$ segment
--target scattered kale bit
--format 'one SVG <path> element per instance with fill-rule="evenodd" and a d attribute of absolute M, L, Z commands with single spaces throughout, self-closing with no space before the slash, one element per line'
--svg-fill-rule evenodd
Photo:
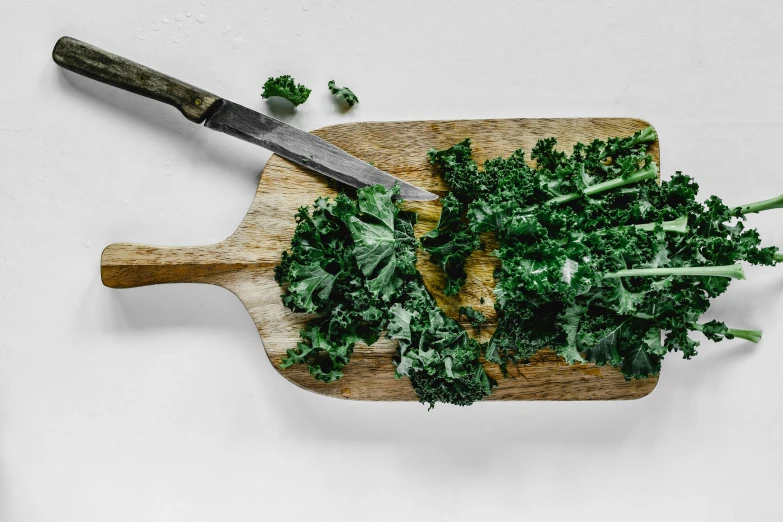
<path fill-rule="evenodd" d="M 670 180 L 657 184 L 658 170 L 647 149 L 658 138 L 651 127 L 626 137 L 575 145 L 571 154 L 557 150 L 555 138 L 539 140 L 531 152 L 532 166 L 524 160 L 524 152 L 518 149 L 510 157 L 488 160 L 480 170 L 472 158 L 469 139 L 442 151 L 428 151 L 429 160 L 440 167 L 447 183 L 469 207 L 461 220 L 454 217 L 462 210 L 445 201 L 440 221 L 445 223 L 428 234 L 437 240 L 438 252 L 459 252 L 444 269 L 449 277 L 464 274 L 464 261 L 470 253 L 464 230 L 496 233 L 500 245 L 493 254 L 502 262 L 496 273 L 495 306 L 500 321 L 485 351 L 486 359 L 504 366 L 511 362 L 525 362 L 537 351 L 549 347 L 571 364 L 587 361 L 618 368 L 627 379 L 657 375 L 666 352 L 680 351 L 686 359 L 697 355 L 698 342 L 689 339 L 688 332 L 699 331 L 713 341 L 736 338 L 759 342 L 760 331 L 731 329 L 719 322 L 697 323 L 712 299 L 726 291 L 731 279 L 744 279 L 740 261 L 771 266 L 783 259 L 776 247 L 762 247 L 758 231 L 744 229 L 745 214 L 783 207 L 783 196 L 731 209 L 714 195 L 702 203 L 697 201 L 698 185 L 678 171 Z"/>
<path fill-rule="evenodd" d="M 429 253 L 431 261 L 441 266 L 447 276 L 446 286 L 443 290 L 444 294 L 448 296 L 456 295 L 464 283 L 466 278 L 464 266 L 466 258 L 475 250 L 479 248 L 479 238 L 477 233 L 471 230 L 460 216 L 462 209 L 462 204 L 452 193 L 441 200 L 443 206 L 440 218 L 436 228 L 422 236 L 421 242 L 424 249 Z"/>
<path fill-rule="evenodd" d="M 347 87 L 339 88 L 335 86 L 335 80 L 328 81 L 328 87 L 331 93 L 339 99 L 344 100 L 348 105 L 350 107 L 359 102 L 358 97 Z"/>
<path fill-rule="evenodd" d="M 470 306 L 464 307 L 465 306 L 459 308 L 459 315 L 460 319 L 464 315 L 476 332 L 479 333 L 482 326 L 486 324 L 487 320 L 483 313 L 474 309 Z"/>
<path fill-rule="evenodd" d="M 455 196 L 462 201 L 470 201 L 477 197 L 490 194 L 496 189 L 497 181 L 491 172 L 479 171 L 477 165 L 471 158 L 470 138 L 441 152 L 431 148 L 427 153 L 432 164 L 442 168 L 447 182 Z"/>
<path fill-rule="evenodd" d="M 309 97 L 311 90 L 301 84 L 296 84 L 294 79 L 288 75 L 283 75 L 276 78 L 270 77 L 263 86 L 263 90 L 261 97 L 265 99 L 274 96 L 285 98 L 296 106 L 303 104 Z"/>
<path fill-rule="evenodd" d="M 391 317 L 388 329 L 388 336 L 399 341 L 396 377 L 408 376 L 422 403 L 427 403 L 432 407 L 435 402 L 446 402 L 458 405 L 468 405 L 490 394 L 493 383 L 488 377 L 479 361 L 480 346 L 477 341 L 469 337 L 457 322 L 444 314 L 419 278 L 408 284 L 404 291 L 408 298 L 404 304 L 395 304 L 391 309 Z"/>
<path fill-rule="evenodd" d="M 299 209 L 290 252 L 283 252 L 280 265 L 275 268 L 276 279 L 285 289 L 282 302 L 293 311 L 318 314 L 301 332 L 301 340 L 296 347 L 289 350 L 280 367 L 287 368 L 295 364 L 305 364 L 314 378 L 326 382 L 333 382 L 343 376 L 342 370 L 350 360 L 356 341 L 372 345 L 385 329 L 390 338 L 399 340 L 399 352 L 396 358 L 396 375 L 409 377 L 422 402 L 432 406 L 437 402 L 467 405 L 490 394 L 491 383 L 479 361 L 480 347 L 457 322 L 444 314 L 426 289 L 415 267 L 417 243 L 414 236 L 415 213 L 402 211 L 392 198 L 400 192 L 375 185 L 358 190 L 356 201 L 341 193 L 333 202 L 323 198 L 316 199 L 312 212 L 305 207 Z"/>

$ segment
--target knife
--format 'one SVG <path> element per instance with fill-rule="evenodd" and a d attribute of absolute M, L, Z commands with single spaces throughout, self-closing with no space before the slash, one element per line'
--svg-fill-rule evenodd
<path fill-rule="evenodd" d="M 295 163 L 355 188 L 378 184 L 390 188 L 397 182 L 400 187 L 400 198 L 411 201 L 437 200 L 438 196 L 399 179 L 353 156 L 319 137 L 257 112 L 129 60 L 70 37 L 62 37 L 57 42 L 52 53 L 54 61 L 63 68 L 98 81 L 175 106 L 187 119 L 197 123 L 204 123 L 207 128 L 219 131 L 265 148 Z"/>

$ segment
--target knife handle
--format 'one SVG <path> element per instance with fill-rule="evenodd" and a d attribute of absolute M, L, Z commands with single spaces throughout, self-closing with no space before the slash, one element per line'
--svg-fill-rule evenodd
<path fill-rule="evenodd" d="M 188 119 L 197 123 L 204 121 L 211 106 L 220 98 L 208 92 L 132 61 L 69 37 L 61 37 L 55 45 L 52 55 L 55 62 L 60 66 L 71 71 L 98 81 L 174 106 Z"/>

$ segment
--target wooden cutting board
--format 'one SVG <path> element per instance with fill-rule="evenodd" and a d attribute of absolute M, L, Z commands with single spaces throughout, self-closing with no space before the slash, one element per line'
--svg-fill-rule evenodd
<path fill-rule="evenodd" d="M 279 285 L 274 280 L 273 270 L 283 250 L 288 250 L 295 226 L 294 216 L 298 207 L 311 205 L 318 196 L 334 196 L 337 192 L 328 180 L 273 154 L 263 171 L 255 198 L 244 220 L 230 237 L 218 244 L 193 247 L 161 247 L 120 243 L 111 245 L 103 251 L 101 272 L 104 285 L 115 288 L 127 288 L 154 284 L 182 282 L 217 284 L 231 291 L 241 300 L 253 318 L 270 361 L 283 377 L 307 390 L 334 397 L 365 400 L 418 400 L 407 378 L 395 380 L 392 360 L 397 343 L 384 339 L 369 347 L 359 343 L 342 379 L 329 385 L 314 380 L 302 366 L 282 370 L 278 367 L 286 351 L 296 345 L 299 331 L 309 319 L 307 315 L 293 313 L 281 304 Z M 506 156 L 518 148 L 530 151 L 538 138 L 557 137 L 561 149 L 569 151 L 575 142 L 630 134 L 649 125 L 643 120 L 618 118 L 591 119 L 521 119 L 346 123 L 313 131 L 317 135 L 389 173 L 439 195 L 445 195 L 447 188 L 429 164 L 426 153 L 429 148 L 444 149 L 470 136 L 475 158 L 478 162 L 501 155 Z M 509 378 L 503 378 L 496 364 L 485 363 L 487 373 L 500 384 L 486 400 L 592 400 L 635 399 L 648 395 L 657 384 L 657 378 L 626 382 L 617 369 L 586 364 L 569 366 L 550 351 L 536 355 L 528 366 L 509 366 Z M 469 279 L 458 297 L 445 298 L 440 291 L 445 278 L 438 267 L 430 262 L 426 253 L 420 250 L 418 267 L 427 285 L 447 314 L 456 319 L 459 306 L 470 305 L 486 314 L 490 325 L 482 331 L 481 341 L 489 338 L 497 321 L 493 306 L 493 271 L 498 261 L 489 254 L 494 248 L 493 239 L 486 236 L 486 250 L 473 253 L 466 266 Z M 418 212 L 417 237 L 434 227 L 441 211 L 439 202 L 404 203 L 407 208 Z M 651 152 L 660 165 L 657 142 Z"/>

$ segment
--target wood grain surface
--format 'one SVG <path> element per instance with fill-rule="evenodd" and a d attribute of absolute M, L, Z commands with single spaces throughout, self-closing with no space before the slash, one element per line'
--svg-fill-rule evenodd
<path fill-rule="evenodd" d="M 195 247 L 160 247 L 119 243 L 108 246 L 102 254 L 102 280 L 107 287 L 124 288 L 163 283 L 187 282 L 215 284 L 232 291 L 241 300 L 253 318 L 270 361 L 283 377 L 307 390 L 335 397 L 364 400 L 418 400 L 407 379 L 395 380 L 392 360 L 397 343 L 383 339 L 369 347 L 359 343 L 341 381 L 325 384 L 314 380 L 303 366 L 282 370 L 278 366 L 287 349 L 296 346 L 299 331 L 308 320 L 308 315 L 292 313 L 281 304 L 279 288 L 273 277 L 273 268 L 279 261 L 282 250 L 288 250 L 295 226 L 294 215 L 298 207 L 311 205 L 318 196 L 336 196 L 336 188 L 325 178 L 274 155 L 264 168 L 254 201 L 242 223 L 230 237 L 218 244 Z M 569 151 L 575 142 L 628 135 L 649 125 L 643 120 L 619 118 L 581 119 L 518 119 L 349 123 L 319 129 L 313 133 L 391 174 L 442 196 L 447 187 L 427 162 L 426 151 L 430 148 L 443 149 L 470 136 L 475 157 L 479 163 L 499 155 L 506 156 L 518 148 L 530 151 L 538 138 L 556 136 L 560 149 Z M 541 352 L 527 365 L 509 366 L 509 378 L 503 378 L 496 364 L 485 363 L 487 373 L 500 384 L 486 400 L 592 400 L 635 399 L 649 394 L 657 384 L 657 378 L 626 382 L 616 369 L 587 364 L 569 366 L 551 352 Z M 481 341 L 489 338 L 497 321 L 493 306 L 493 273 L 497 260 L 489 254 L 493 249 L 493 239 L 485 236 L 486 250 L 475 252 L 467 262 L 468 281 L 458 297 L 445 298 L 440 291 L 444 278 L 438 267 L 429 262 L 427 254 L 420 250 L 418 266 L 427 285 L 447 314 L 456 319 L 459 306 L 470 305 L 486 314 L 490 325 L 482 331 Z M 418 212 L 417 237 L 435 226 L 441 205 L 437 202 L 404 203 L 407 208 Z M 658 143 L 651 151 L 660 165 Z"/>

